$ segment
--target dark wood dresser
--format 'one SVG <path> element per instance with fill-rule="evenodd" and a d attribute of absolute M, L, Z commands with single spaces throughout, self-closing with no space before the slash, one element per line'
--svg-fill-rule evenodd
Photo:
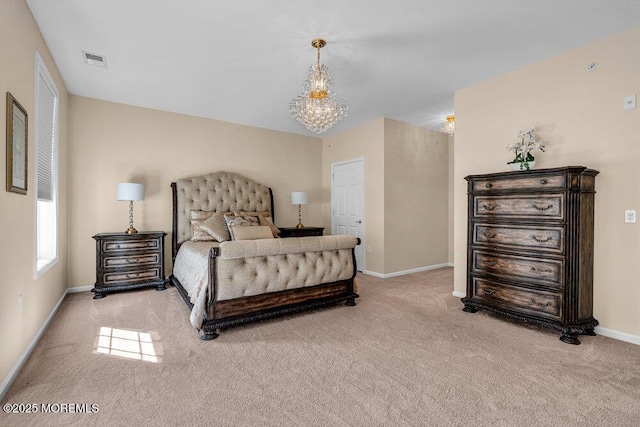
<path fill-rule="evenodd" d="M 462 299 L 465 311 L 474 313 L 477 309 L 486 309 L 508 317 L 556 329 L 562 332 L 560 339 L 566 343 L 579 344 L 578 334 L 593 335 L 598 322 L 593 317 L 593 244 L 595 177 L 599 171 L 573 166 L 569 167 L 468 176 L 468 225 L 467 296 Z"/>
<path fill-rule="evenodd" d="M 279 237 L 285 238 L 292 237 L 317 236 L 322 236 L 324 228 L 322 227 L 306 227 L 302 228 L 292 227 L 279 227 L 280 231 Z"/>
<path fill-rule="evenodd" d="M 92 237 L 96 240 L 96 282 L 92 291 L 96 293 L 93 298 L 97 299 L 105 297 L 107 293 L 144 287 L 154 286 L 158 290 L 166 290 L 164 270 L 164 238 L 167 234 L 163 232 L 140 232 L 135 234 L 119 233 L 101 233 Z"/>

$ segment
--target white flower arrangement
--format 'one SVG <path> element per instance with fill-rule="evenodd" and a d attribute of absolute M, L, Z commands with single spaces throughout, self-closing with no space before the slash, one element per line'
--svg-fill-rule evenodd
<path fill-rule="evenodd" d="M 535 160 L 531 152 L 535 150 L 545 151 L 545 146 L 540 141 L 537 135 L 535 133 L 533 128 L 527 131 L 520 131 L 515 143 L 506 147 L 507 151 L 512 151 L 515 155 L 514 160 L 507 163 L 520 163 L 520 170 L 529 170 L 529 162 L 533 162 Z"/>

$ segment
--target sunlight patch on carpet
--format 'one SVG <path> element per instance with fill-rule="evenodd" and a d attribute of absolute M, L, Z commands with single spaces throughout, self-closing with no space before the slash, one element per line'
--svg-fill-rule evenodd
<path fill-rule="evenodd" d="M 157 354 L 151 337 L 151 333 L 145 332 L 107 327 L 101 327 L 98 337 L 96 349 L 95 353 L 108 355 L 149 362 L 158 363 L 159 359 Z"/>

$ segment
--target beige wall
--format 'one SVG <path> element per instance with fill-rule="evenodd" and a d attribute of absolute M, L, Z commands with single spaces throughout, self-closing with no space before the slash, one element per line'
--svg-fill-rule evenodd
<path fill-rule="evenodd" d="M 332 164 L 364 157 L 365 191 L 364 199 L 365 207 L 365 240 L 364 245 L 371 246 L 371 253 L 364 253 L 364 270 L 380 273 L 384 273 L 384 253 L 385 247 L 384 232 L 384 120 L 382 118 L 358 127 L 323 139 L 322 166 L 322 207 L 323 223 L 326 230 L 331 230 L 331 180 Z"/>
<path fill-rule="evenodd" d="M 274 193 L 275 223 L 281 226 L 294 226 L 297 222 L 297 207 L 290 204 L 290 192 L 302 190 L 310 192 L 310 204 L 303 206 L 303 221 L 308 224 L 321 224 L 322 185 L 321 170 L 322 144 L 320 139 L 125 105 L 71 95 L 69 105 L 71 120 L 69 126 L 70 153 L 69 186 L 71 196 L 69 201 L 70 245 L 69 287 L 92 285 L 95 281 L 95 245 L 92 236 L 100 232 L 124 231 L 128 225 L 128 203 L 116 201 L 116 183 L 132 181 L 145 184 L 146 201 L 134 203 L 134 225 L 139 230 L 161 230 L 169 233 L 166 239 L 167 275 L 170 271 L 171 192 L 169 184 L 177 179 L 223 170 L 239 173 L 271 187 Z"/>
<path fill-rule="evenodd" d="M 582 165 L 601 171 L 596 179 L 594 316 L 603 328 L 640 336 L 640 290 L 636 273 L 640 256 L 640 223 L 624 224 L 624 209 L 640 210 L 640 109 L 623 110 L 623 96 L 640 93 L 640 29 L 634 29 L 602 40 L 459 91 L 455 95 L 456 126 L 455 153 L 455 290 L 465 293 L 466 237 L 466 189 L 464 175 L 506 171 L 511 157 L 504 147 L 511 143 L 519 130 L 535 127 L 547 146 L 547 152 L 536 154 L 536 168 Z M 584 66 L 595 61 L 598 66 L 595 71 L 587 72 Z"/>
<path fill-rule="evenodd" d="M 385 252 L 383 273 L 389 274 L 448 262 L 449 182 L 449 152 L 448 135 L 390 119 L 384 119 L 384 194 L 384 245 Z"/>
<path fill-rule="evenodd" d="M 25 350 L 66 290 L 67 237 L 67 91 L 25 1 L 21 0 L 3 0 L 0 4 L 0 91 L 2 98 L 0 105 L 0 135 L 5 146 L 6 122 L 6 91 L 10 92 L 28 113 L 28 195 L 21 195 L 0 190 L 0 237 L 0 271 L 3 275 L 0 284 L 0 384 L 5 381 Z M 35 144 L 34 140 L 35 130 L 35 50 L 39 52 L 55 82 L 59 92 L 60 127 L 59 132 L 59 207 L 58 228 L 59 234 L 58 263 L 38 278 L 34 280 L 35 262 Z M 5 149 L 0 164 L 0 175 L 4 183 L 6 174 Z M 22 313 L 18 312 L 18 295 L 23 295 L 24 308 Z"/>

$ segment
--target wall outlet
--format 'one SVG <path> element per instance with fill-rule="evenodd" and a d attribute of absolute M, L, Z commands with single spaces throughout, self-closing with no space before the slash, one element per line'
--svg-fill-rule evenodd
<path fill-rule="evenodd" d="M 367 253 L 371 253 L 371 247 L 369 244 L 367 247 Z"/>
<path fill-rule="evenodd" d="M 22 313 L 24 308 L 24 303 L 23 296 L 21 293 L 18 297 L 18 312 L 21 313 Z"/>
<path fill-rule="evenodd" d="M 636 95 L 634 94 L 635 95 L 631 95 L 624 97 L 624 108 L 625 110 L 629 109 L 633 109 L 636 108 Z"/>
<path fill-rule="evenodd" d="M 636 223 L 636 211 L 634 210 L 625 210 L 625 223 Z"/>

